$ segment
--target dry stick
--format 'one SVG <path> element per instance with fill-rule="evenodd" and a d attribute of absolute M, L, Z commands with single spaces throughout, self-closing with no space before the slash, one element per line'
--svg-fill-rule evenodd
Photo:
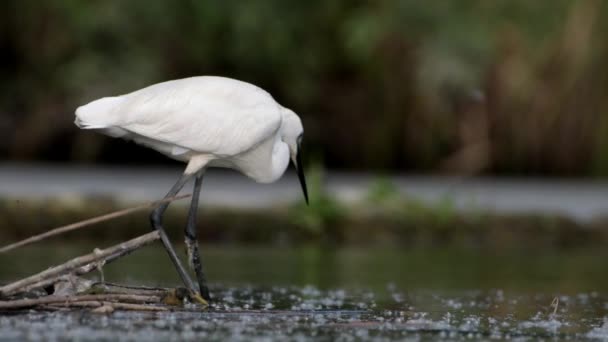
<path fill-rule="evenodd" d="M 61 307 L 72 308 L 76 307 L 80 308 L 84 307 L 93 308 L 101 307 L 105 304 L 99 301 L 80 301 L 82 302 L 64 303 L 54 303 L 50 306 L 57 307 Z"/>
<path fill-rule="evenodd" d="M 98 294 L 94 295 L 59 296 L 52 296 L 54 295 L 38 298 L 13 300 L 9 301 L 0 301 L 0 310 L 5 309 L 15 309 L 48 304 L 69 304 L 77 302 L 104 301 L 123 301 L 129 303 L 159 303 L 162 297 L 158 296 L 132 295 L 123 294 Z"/>
<path fill-rule="evenodd" d="M 103 306 L 109 306 L 113 309 L 124 310 L 147 311 L 169 311 L 170 309 L 166 307 L 149 304 L 137 304 L 125 303 L 111 302 L 89 301 L 81 301 L 83 302 L 65 303 L 54 303 L 48 306 L 54 309 L 56 307 L 63 307 L 72 308 L 76 307 L 83 308 L 99 308 Z M 45 308 L 46 306 L 41 307 Z"/>
<path fill-rule="evenodd" d="M 115 259 L 128 254 L 133 251 L 143 246 L 160 239 L 159 231 L 154 231 L 149 233 L 103 250 L 99 250 L 89 254 L 72 259 L 60 265 L 48 269 L 39 273 L 4 286 L 0 287 L 0 297 L 7 296 L 47 286 L 57 281 L 57 278 L 75 271 L 91 263 L 97 263 L 111 257 Z"/>
<path fill-rule="evenodd" d="M 129 254 L 134 251 L 138 248 L 143 246 L 149 242 L 146 243 L 128 250 L 120 250 L 113 254 L 104 258 L 103 260 L 96 261 L 83 266 L 74 270 L 71 274 L 77 276 L 81 276 L 85 274 L 89 273 L 98 269 L 100 264 L 105 265 L 110 263 L 120 258 Z M 28 286 L 27 289 L 32 289 L 43 288 L 53 284 L 57 282 L 70 274 L 63 274 L 58 277 L 45 278 L 39 281 Z M 99 250 L 93 253 L 99 253 Z M 19 291 L 20 292 L 24 292 L 27 290 Z"/>
<path fill-rule="evenodd" d="M 103 305 L 108 305 L 114 308 L 114 309 L 123 310 L 147 311 L 169 311 L 169 308 L 165 307 L 147 304 L 143 304 L 121 303 L 107 303 L 107 302 Z"/>
<path fill-rule="evenodd" d="M 117 211 L 92 218 L 67 225 L 59 227 L 38 235 L 33 236 L 23 240 L 5 246 L 0 249 L 0 253 L 4 253 L 13 249 L 57 235 L 77 229 L 97 223 L 105 221 L 129 214 L 139 210 L 152 208 L 162 203 L 169 202 L 189 197 L 192 195 L 186 194 L 165 199 L 158 201 L 146 203 L 141 205 Z"/>
<path fill-rule="evenodd" d="M 165 295 L 168 291 L 175 290 L 172 288 L 155 287 L 136 285 L 128 285 L 120 284 L 109 282 L 97 282 L 92 285 L 93 289 L 96 286 L 102 286 L 109 293 L 137 294 L 156 295 Z"/>
<path fill-rule="evenodd" d="M 137 304 L 127 303 L 111 302 L 89 301 L 81 301 L 83 302 L 63 303 L 56 303 L 45 305 L 37 306 L 41 309 L 53 310 L 57 310 L 75 308 L 92 308 L 94 313 L 96 309 L 100 309 L 104 307 L 109 307 L 111 311 L 118 310 L 148 311 L 168 311 L 171 309 L 169 308 L 152 304 Z M 103 311 L 99 311 L 99 313 L 108 313 Z"/>

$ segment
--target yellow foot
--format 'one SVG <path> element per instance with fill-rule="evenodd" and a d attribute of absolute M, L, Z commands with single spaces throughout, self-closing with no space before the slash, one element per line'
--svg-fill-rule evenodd
<path fill-rule="evenodd" d="M 176 306 L 182 306 L 186 298 L 190 301 L 201 305 L 205 308 L 209 307 L 208 303 L 199 293 L 195 291 L 191 292 L 184 288 L 178 288 L 169 290 L 163 297 L 162 301 L 164 304 Z"/>
<path fill-rule="evenodd" d="M 202 305 L 206 308 L 207 307 L 209 307 L 209 303 L 197 292 L 194 292 L 190 294 L 190 297 L 193 301 Z"/>

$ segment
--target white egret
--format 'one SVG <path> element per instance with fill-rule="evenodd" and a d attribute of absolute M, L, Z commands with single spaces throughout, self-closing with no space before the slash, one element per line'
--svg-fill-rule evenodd
<path fill-rule="evenodd" d="M 202 76 L 164 82 L 147 87 L 125 95 L 101 98 L 80 107 L 76 111 L 75 124 L 80 128 L 97 130 L 107 135 L 127 139 L 159 151 L 169 157 L 187 163 L 185 171 L 164 198 L 175 196 L 189 179 L 194 178 L 194 190 L 190 206 L 185 234 L 188 259 L 196 273 L 199 289 L 198 293 L 176 254 L 162 226 L 162 216 L 169 203 L 159 205 L 150 215 L 151 226 L 160 232 L 162 242 L 184 283 L 194 297 L 205 304 L 210 297 L 201 263 L 196 236 L 196 213 L 204 171 L 209 167 L 221 167 L 235 169 L 258 182 L 267 183 L 275 181 L 282 176 L 291 160 L 296 168 L 305 198 L 308 203 L 307 190 L 300 156 L 303 127 L 300 119 L 293 111 L 278 104 L 269 93 L 258 87 L 248 83 L 224 77 Z"/>

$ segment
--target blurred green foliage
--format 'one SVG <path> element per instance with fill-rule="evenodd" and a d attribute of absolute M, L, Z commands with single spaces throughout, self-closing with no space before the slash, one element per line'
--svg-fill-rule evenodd
<path fill-rule="evenodd" d="M 101 96 L 125 93 L 156 82 L 195 75 L 214 74 L 238 78 L 258 85 L 273 93 L 279 102 L 301 114 L 305 122 L 307 146 L 329 167 L 421 171 L 446 171 L 466 174 L 489 173 L 607 176 L 608 172 L 608 88 L 606 22 L 608 7 L 603 1 L 452 0 L 448 1 L 314 1 L 278 0 L 249 2 L 235 1 L 58 1 L 8 0 L 0 14 L 0 134 L 6 143 L 0 145 L 0 155 L 13 159 L 131 162 L 164 160 L 158 155 L 128 144 L 74 129 L 72 112 L 79 105 Z"/>
<path fill-rule="evenodd" d="M 556 250 L 571 248 L 604 247 L 608 241 L 608 217 L 600 217 L 592 221 L 577 222 L 562 216 L 537 214 L 500 214 L 469 208 L 459 211 L 448 197 L 437 205 L 401 196 L 392 196 L 345 203 L 325 191 L 320 200 L 312 202 L 310 207 L 304 209 L 302 203 L 296 206 L 287 205 L 268 209 L 242 209 L 211 207 L 199 212 L 199 238 L 201 242 L 228 245 L 292 246 L 305 245 L 332 246 L 370 246 L 435 247 L 458 246 L 497 249 L 525 249 L 552 248 Z M 65 224 L 100 215 L 124 208 L 125 204 L 110 198 L 91 198 L 74 197 L 31 200 L 0 199 L 0 241 L 14 242 Z M 149 231 L 148 216 L 135 214 L 96 224 L 85 231 L 77 230 L 50 240 L 67 242 L 92 241 L 96 243 L 125 240 Z M 175 204 L 167 212 L 163 222 L 172 241 L 183 241 L 183 230 L 178 228 L 185 226 L 188 206 Z M 370 186 L 370 193 L 376 191 Z"/>
<path fill-rule="evenodd" d="M 307 205 L 302 199 L 289 209 L 288 213 L 292 224 L 300 228 L 306 236 L 317 238 L 325 238 L 331 242 L 336 242 L 342 240 L 338 227 L 348 214 L 348 209 L 337 200 L 328 190 L 325 185 L 324 171 L 321 164 L 314 162 L 306 171 L 309 193 L 309 202 Z"/>

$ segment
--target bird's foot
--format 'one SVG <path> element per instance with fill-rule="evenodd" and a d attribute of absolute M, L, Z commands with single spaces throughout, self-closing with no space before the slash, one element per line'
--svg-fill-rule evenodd
<path fill-rule="evenodd" d="M 192 303 L 199 304 L 204 308 L 209 307 L 209 303 L 196 291 L 187 289 L 182 287 L 178 287 L 170 290 L 163 296 L 161 300 L 164 304 L 168 305 L 177 306 L 183 306 L 186 301 L 188 301 Z"/>
<path fill-rule="evenodd" d="M 190 293 L 190 296 L 189 296 L 192 301 L 201 305 L 205 307 L 205 308 L 209 307 L 209 304 L 198 292 L 194 291 Z"/>

